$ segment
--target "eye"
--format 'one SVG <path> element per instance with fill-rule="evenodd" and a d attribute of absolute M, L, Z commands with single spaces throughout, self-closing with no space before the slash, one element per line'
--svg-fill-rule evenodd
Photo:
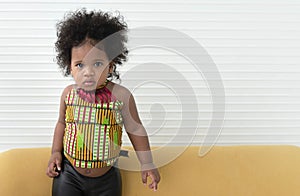
<path fill-rule="evenodd" d="M 103 65 L 103 63 L 98 61 L 99 62 L 95 62 L 94 66 L 97 67 L 99 67 Z"/>
<path fill-rule="evenodd" d="M 76 67 L 81 68 L 84 66 L 82 63 L 79 63 L 75 65 Z"/>

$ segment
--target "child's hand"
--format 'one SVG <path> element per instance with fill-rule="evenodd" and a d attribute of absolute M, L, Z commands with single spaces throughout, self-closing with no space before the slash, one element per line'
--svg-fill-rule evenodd
<path fill-rule="evenodd" d="M 54 152 L 51 156 L 49 162 L 48 161 L 48 166 L 46 174 L 50 177 L 52 178 L 58 176 L 60 171 L 61 171 L 61 167 L 62 157 L 61 152 Z"/>
<path fill-rule="evenodd" d="M 152 180 L 152 182 L 148 185 L 150 189 L 154 189 L 152 190 L 157 191 L 157 187 L 160 180 L 160 175 L 156 167 L 153 163 L 149 163 L 147 164 L 142 164 L 142 181 L 144 185 L 147 185 L 147 179 L 149 176 Z"/>

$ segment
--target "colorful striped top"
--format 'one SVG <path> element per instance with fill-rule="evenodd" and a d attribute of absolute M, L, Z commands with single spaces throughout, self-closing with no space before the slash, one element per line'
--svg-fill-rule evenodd
<path fill-rule="evenodd" d="M 108 89 L 107 89 L 105 85 L 95 91 L 91 92 L 84 91 L 83 89 L 72 89 L 67 95 L 65 99 L 66 108 L 65 119 L 66 126 L 63 140 L 64 154 L 69 161 L 76 167 L 87 168 L 99 168 L 112 165 L 116 161 L 119 156 L 121 144 L 123 122 L 121 114 L 121 111 L 123 103 L 117 100 Z"/>

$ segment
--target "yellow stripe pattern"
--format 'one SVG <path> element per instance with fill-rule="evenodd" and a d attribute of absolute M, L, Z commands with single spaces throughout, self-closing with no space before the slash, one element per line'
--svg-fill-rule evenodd
<path fill-rule="evenodd" d="M 122 144 L 121 137 L 122 139 L 122 132 L 123 122 L 121 114 L 122 102 L 112 98 L 109 103 L 100 103 L 96 104 L 85 101 L 78 96 L 74 88 L 66 97 L 65 101 L 66 105 L 65 121 L 66 125 L 63 142 L 64 146 L 64 153 L 67 159 L 76 167 L 89 168 L 98 168 L 111 165 L 116 161 L 119 156 L 120 148 Z"/>

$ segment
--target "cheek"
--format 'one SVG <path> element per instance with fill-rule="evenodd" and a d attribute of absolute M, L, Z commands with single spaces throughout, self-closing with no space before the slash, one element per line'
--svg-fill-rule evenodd
<path fill-rule="evenodd" d="M 80 78 L 84 77 L 82 75 L 83 73 L 82 72 L 75 69 L 73 70 L 71 70 L 71 76 L 76 80 L 80 80 Z"/>
<path fill-rule="evenodd" d="M 73 78 L 74 77 L 78 74 L 78 72 L 77 74 L 78 70 L 77 72 L 76 67 L 72 66 L 70 66 L 70 72 Z"/>
<path fill-rule="evenodd" d="M 106 69 L 100 70 L 98 71 L 96 77 L 99 78 L 107 77 L 107 75 L 109 70 L 107 67 Z"/>

